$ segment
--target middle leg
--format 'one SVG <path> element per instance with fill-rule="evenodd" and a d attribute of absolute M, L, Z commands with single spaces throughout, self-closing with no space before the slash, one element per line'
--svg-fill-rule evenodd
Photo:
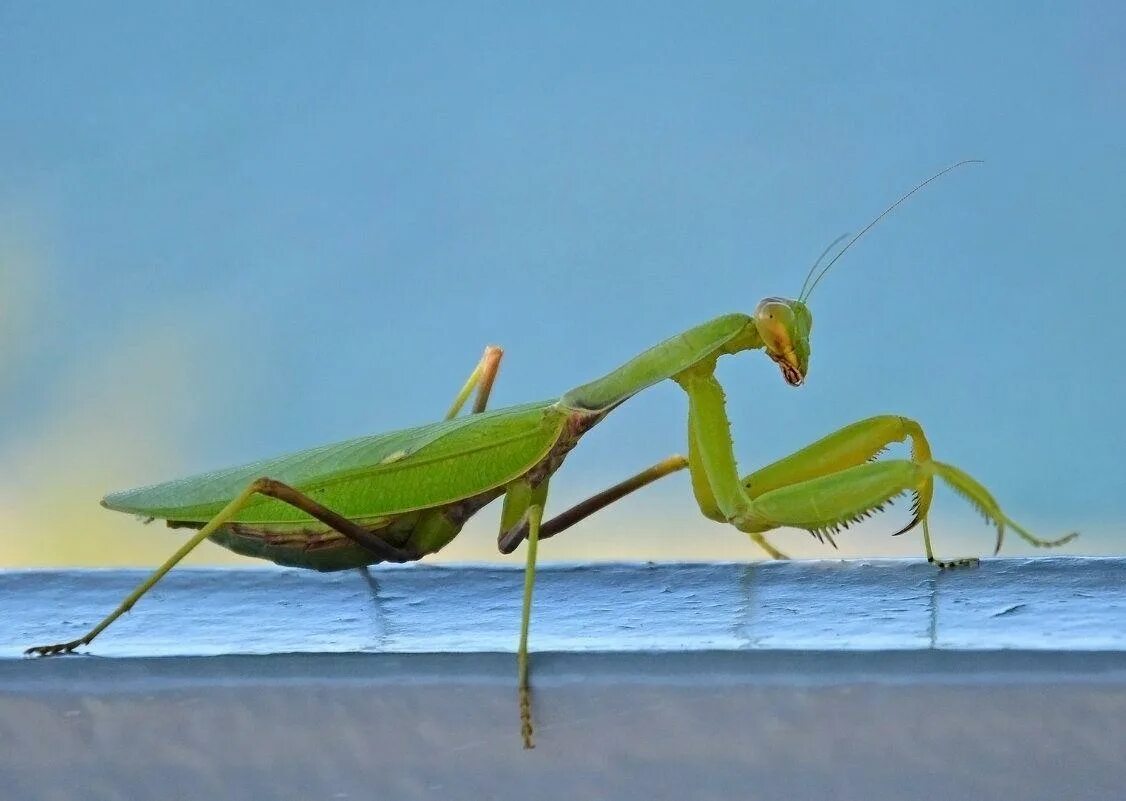
<path fill-rule="evenodd" d="M 524 748 L 529 749 L 534 748 L 534 731 L 532 709 L 532 697 L 529 679 L 529 658 L 528 641 L 536 567 L 538 544 L 542 518 L 550 480 L 546 479 L 535 485 L 525 478 L 519 478 L 507 486 L 501 516 L 501 532 L 522 529 L 526 531 L 528 540 L 522 602 L 521 621 L 517 652 L 518 704 L 521 723 L 521 732 Z"/>
<path fill-rule="evenodd" d="M 621 482 L 586 499 L 543 523 L 539 531 L 539 540 L 546 539 L 567 529 L 600 510 L 641 488 L 688 466 L 688 459 L 678 454 L 659 462 Z M 527 520 L 516 519 L 502 526 L 498 539 L 498 548 L 501 553 L 507 554 L 513 552 L 528 535 L 529 528 Z"/>

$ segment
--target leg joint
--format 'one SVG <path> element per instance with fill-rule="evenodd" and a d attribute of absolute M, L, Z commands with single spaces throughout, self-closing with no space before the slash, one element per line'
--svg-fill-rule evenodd
<path fill-rule="evenodd" d="M 253 492 L 275 497 L 284 492 L 293 490 L 289 486 L 281 482 L 266 476 L 262 476 L 251 483 L 250 487 Z"/>

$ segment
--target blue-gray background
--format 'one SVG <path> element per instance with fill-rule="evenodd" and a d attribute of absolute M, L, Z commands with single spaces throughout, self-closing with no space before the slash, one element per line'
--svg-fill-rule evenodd
<path fill-rule="evenodd" d="M 578 3 L 547 10 L 524 4 L 239 4 L 235 10 L 190 3 L 29 5 L 0 3 L 0 564 L 143 564 L 168 553 L 179 536 L 98 509 L 103 492 L 351 436 L 428 421 L 442 412 L 487 342 L 506 347 L 496 404 L 549 397 L 598 375 L 664 337 L 725 311 L 750 311 L 762 295 L 795 295 L 810 262 L 835 235 L 857 229 L 903 191 L 936 169 L 965 157 L 988 163 L 953 173 L 911 200 L 847 255 L 814 294 L 813 357 L 808 385 L 794 391 L 757 352 L 722 362 L 741 464 L 749 470 L 847 422 L 881 411 L 922 420 L 939 458 L 963 466 L 989 486 L 1013 517 L 1049 534 L 1082 529 L 1070 553 L 1124 552 L 1122 306 L 1126 244 L 1126 12 L 1119 3 L 906 5 L 716 4 L 689 10 L 648 3 Z M 679 476 L 553 542 L 545 557 L 757 557 L 743 536 L 700 519 Z M 554 484 L 556 508 L 683 447 L 684 403 L 676 387 L 660 387 L 630 402 L 584 441 Z M 990 535 L 954 496 L 941 494 L 933 520 L 946 555 L 987 551 Z M 903 510 L 840 541 L 843 554 L 919 554 L 918 540 L 884 536 L 902 522 Z M 492 514 L 449 549 L 451 558 L 492 558 Z M 833 555 L 800 532 L 782 533 L 777 544 L 799 555 Z M 211 547 L 197 561 L 225 558 Z"/>

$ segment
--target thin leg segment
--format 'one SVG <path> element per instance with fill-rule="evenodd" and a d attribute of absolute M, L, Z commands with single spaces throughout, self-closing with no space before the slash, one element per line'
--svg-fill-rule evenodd
<path fill-rule="evenodd" d="M 529 532 L 522 606 L 521 626 L 518 649 L 518 685 L 521 732 L 524 748 L 529 749 L 534 748 L 534 734 L 531 693 L 528 675 L 529 670 L 528 637 L 535 579 L 537 553 L 543 505 L 536 503 L 528 508 Z"/>
<path fill-rule="evenodd" d="M 601 491 L 542 524 L 538 539 L 546 539 L 567 529 L 600 510 L 635 491 L 688 466 L 688 460 L 684 456 L 674 455 L 605 490 Z M 509 522 L 503 519 L 498 544 L 500 553 L 512 553 L 528 535 L 528 524 L 510 516 Z"/>
<path fill-rule="evenodd" d="M 456 417 L 473 391 L 477 389 L 477 395 L 472 409 L 472 413 L 479 413 L 485 410 L 491 393 L 503 354 L 503 350 L 499 347 L 490 345 L 486 347 L 482 357 L 457 395 L 444 419 L 451 419 Z"/>
<path fill-rule="evenodd" d="M 529 664 L 528 641 L 539 537 L 548 488 L 547 480 L 535 486 L 522 479 L 510 484 L 506 493 L 502 519 L 502 531 L 523 527 L 528 531 L 528 544 L 523 595 L 521 623 L 517 654 L 518 688 L 518 701 L 521 724 L 521 734 L 525 749 L 534 748 L 531 691 L 529 681 Z"/>
<path fill-rule="evenodd" d="M 773 546 L 762 533 L 756 532 L 752 532 L 748 534 L 752 541 L 765 551 L 771 558 L 778 560 L 788 560 L 790 557 Z"/>
<path fill-rule="evenodd" d="M 929 563 L 934 565 L 941 570 L 952 569 L 964 567 L 974 567 L 980 564 L 980 560 L 975 557 L 962 558 L 951 560 L 939 560 L 934 557 L 931 543 L 928 520 L 924 517 L 922 521 L 922 527 L 926 556 Z"/>
<path fill-rule="evenodd" d="M 476 414 L 485 411 L 498 371 L 503 352 L 501 348 L 496 346 L 487 346 L 481 362 L 482 368 L 481 377 L 472 412 Z"/>
<path fill-rule="evenodd" d="M 1005 515 L 990 492 L 975 479 L 964 471 L 952 465 L 939 462 L 931 462 L 935 473 L 979 511 L 987 522 L 993 524 L 997 530 L 997 535 L 994 554 L 998 553 L 1002 545 L 1004 532 L 1006 527 L 1013 529 L 1023 540 L 1036 547 L 1049 548 L 1061 546 L 1078 537 L 1078 532 L 1072 532 L 1055 539 L 1043 539 L 1032 534 Z"/>
<path fill-rule="evenodd" d="M 28 648 L 24 653 L 44 656 L 73 651 L 77 647 L 87 645 L 120 616 L 129 611 L 138 600 L 178 563 L 219 528 L 234 517 L 257 494 L 273 497 L 298 508 L 367 549 L 385 561 L 403 562 L 416 560 L 421 555 L 389 545 L 371 532 L 359 526 L 285 484 L 269 478 L 260 478 L 250 484 L 167 560 L 144 582 L 140 585 L 108 616 L 81 638 L 67 643 Z"/>

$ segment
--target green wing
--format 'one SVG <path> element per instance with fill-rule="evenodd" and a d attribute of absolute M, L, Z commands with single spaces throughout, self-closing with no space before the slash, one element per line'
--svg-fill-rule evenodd
<path fill-rule="evenodd" d="M 351 519 L 377 518 L 450 503 L 508 483 L 544 457 L 559 437 L 568 415 L 552 400 L 471 415 L 405 430 L 354 439 L 249 464 L 113 494 L 106 497 L 102 504 L 110 509 L 162 519 L 187 522 L 207 522 L 254 479 L 266 476 L 296 487 L 328 507 Z M 271 498 L 260 497 L 247 505 L 234 519 L 239 522 L 270 523 L 308 520 L 303 512 Z"/>

